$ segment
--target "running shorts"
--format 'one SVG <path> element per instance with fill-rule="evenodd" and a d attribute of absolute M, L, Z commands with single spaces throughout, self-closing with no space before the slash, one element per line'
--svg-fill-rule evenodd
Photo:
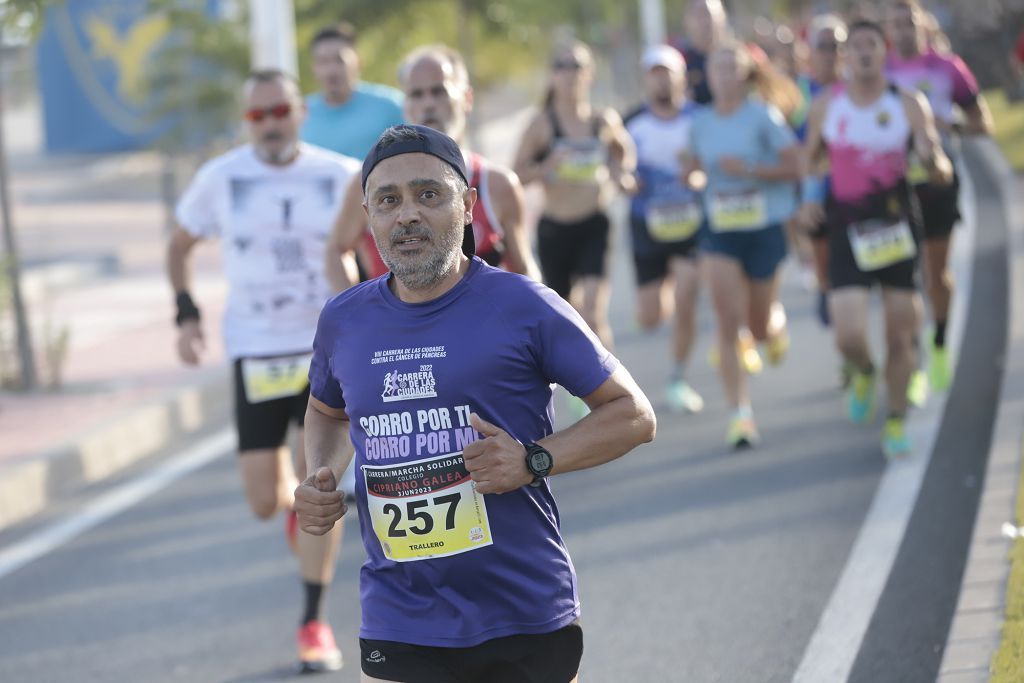
<path fill-rule="evenodd" d="M 753 280 L 766 280 L 774 277 L 776 270 L 786 257 L 787 243 L 784 231 L 780 224 L 774 224 L 765 228 L 747 231 L 718 232 L 708 229 L 702 232 L 703 236 L 700 246 L 702 252 L 722 255 L 739 261 L 746 275 Z"/>
<path fill-rule="evenodd" d="M 918 288 L 918 271 L 921 230 L 919 210 L 916 197 L 909 192 L 909 186 L 902 182 L 898 187 L 872 197 L 859 206 L 840 204 L 830 198 L 826 209 L 829 225 L 829 253 L 828 272 L 832 290 L 848 287 L 858 287 L 869 288 L 876 284 L 886 288 L 912 290 Z M 898 220 L 903 217 L 910 230 L 917 255 L 878 269 L 864 270 L 858 265 L 854 252 L 850 230 L 852 224 L 879 218 Z"/>
<path fill-rule="evenodd" d="M 293 395 L 252 402 L 247 394 L 245 378 L 243 372 L 243 363 L 248 359 L 237 359 L 234 364 L 234 385 L 236 428 L 238 436 L 239 452 L 279 448 L 285 444 L 289 423 L 293 421 L 297 426 L 302 427 L 310 393 L 308 380 L 304 389 Z"/>
<path fill-rule="evenodd" d="M 958 205 L 960 184 L 958 175 L 954 173 L 954 179 L 951 185 L 945 186 L 926 183 L 914 186 L 920 208 L 923 227 L 923 235 L 925 240 L 948 238 L 961 216 Z"/>
<path fill-rule="evenodd" d="M 551 633 L 514 635 L 490 640 L 472 647 L 454 648 L 415 645 L 391 641 L 360 639 L 361 671 L 372 678 L 409 683 L 567 683 L 577 676 L 583 650 L 583 633 L 578 621 Z"/>
<path fill-rule="evenodd" d="M 669 272 L 669 262 L 672 257 L 692 259 L 696 258 L 700 232 L 688 239 L 676 242 L 657 242 L 650 237 L 645 217 L 633 215 L 630 219 L 634 266 L 638 286 L 663 280 Z"/>
<path fill-rule="evenodd" d="M 603 277 L 606 271 L 606 263 L 609 243 L 610 223 L 608 216 L 603 212 L 597 212 L 578 221 L 565 223 L 546 217 L 540 219 L 537 230 L 538 250 L 540 265 L 546 285 L 564 298 L 568 298 L 574 279 L 585 276 Z"/>

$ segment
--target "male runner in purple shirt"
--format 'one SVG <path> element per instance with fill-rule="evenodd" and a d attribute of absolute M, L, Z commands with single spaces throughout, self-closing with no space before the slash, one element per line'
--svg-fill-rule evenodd
<path fill-rule="evenodd" d="M 363 681 L 468 681 L 535 680 L 570 682 L 576 677 L 583 649 L 576 575 L 559 531 L 559 514 L 546 477 L 603 464 L 654 438 L 655 418 L 648 400 L 623 366 L 603 347 L 580 316 L 552 290 L 525 277 L 493 268 L 472 255 L 472 209 L 476 193 L 468 184 L 463 154 L 451 138 L 423 126 L 397 126 L 383 133 L 363 166 L 364 203 L 378 248 L 391 273 L 348 290 L 331 300 L 321 313 L 310 374 L 311 397 L 306 419 L 308 479 L 296 489 L 296 507 L 303 530 L 325 534 L 347 511 L 335 482 L 353 455 L 344 436 L 347 429 L 354 449 L 360 527 L 368 558 L 361 571 L 362 625 L 360 635 Z M 554 433 L 550 386 L 556 382 L 586 401 L 592 412 L 567 429 Z"/>

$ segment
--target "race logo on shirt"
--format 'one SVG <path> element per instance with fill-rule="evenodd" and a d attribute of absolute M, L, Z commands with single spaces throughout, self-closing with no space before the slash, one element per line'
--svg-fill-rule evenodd
<path fill-rule="evenodd" d="M 381 395 L 383 402 L 392 402 L 436 397 L 436 382 L 431 365 L 421 365 L 419 371 L 409 372 L 400 372 L 396 369 L 387 372 L 384 379 L 384 387 Z"/>

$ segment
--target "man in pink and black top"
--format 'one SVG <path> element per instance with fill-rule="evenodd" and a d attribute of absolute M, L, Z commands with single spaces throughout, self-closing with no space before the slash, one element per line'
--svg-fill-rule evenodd
<path fill-rule="evenodd" d="M 907 90 L 921 90 L 929 100 L 945 148 L 950 157 L 953 134 L 986 135 L 991 132 L 991 118 L 974 76 L 964 62 L 956 55 L 937 52 L 928 48 L 926 15 L 917 0 L 891 0 L 887 11 L 887 34 L 893 49 L 886 67 L 890 81 Z M 929 183 L 919 164 L 912 163 L 910 177 L 920 200 L 924 229 L 924 261 L 927 290 L 934 322 L 934 331 L 929 354 L 929 380 L 933 388 L 941 391 L 949 386 L 951 375 L 945 345 L 945 332 L 953 285 L 947 266 L 952 228 L 960 218 L 958 207 L 959 182 L 943 187 Z M 958 121 L 956 111 L 962 115 L 962 121 Z"/>

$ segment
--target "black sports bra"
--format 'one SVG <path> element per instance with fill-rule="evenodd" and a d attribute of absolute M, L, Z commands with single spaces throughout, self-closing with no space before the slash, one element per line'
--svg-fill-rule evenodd
<path fill-rule="evenodd" d="M 537 153 L 534 158 L 536 163 L 542 163 L 551 153 L 558 142 L 563 139 L 572 140 L 566 137 L 553 107 L 546 107 L 545 112 L 550 122 L 552 129 L 552 138 L 546 147 Z M 593 139 L 598 141 L 601 130 L 602 124 L 600 117 L 594 116 L 591 120 Z M 573 140 L 575 141 L 586 144 L 590 139 Z"/>

